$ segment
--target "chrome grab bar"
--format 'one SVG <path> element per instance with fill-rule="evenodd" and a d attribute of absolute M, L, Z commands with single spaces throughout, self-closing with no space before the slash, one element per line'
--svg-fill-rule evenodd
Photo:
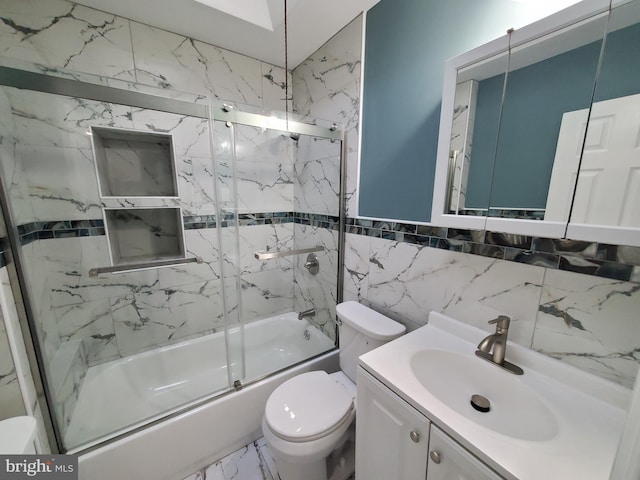
<path fill-rule="evenodd" d="M 319 246 L 313 247 L 294 250 L 278 251 L 270 251 L 264 250 L 255 252 L 255 258 L 261 260 L 271 259 L 276 258 L 294 255 L 305 254 L 324 251 L 326 249 L 320 245 Z"/>
<path fill-rule="evenodd" d="M 191 258 L 154 261 L 135 263 L 114 266 L 93 268 L 89 270 L 89 277 L 97 277 L 98 275 L 107 273 L 114 274 L 135 271 L 167 267 L 176 266 L 191 263 L 203 263 L 202 259 L 198 257 L 189 257 Z"/>

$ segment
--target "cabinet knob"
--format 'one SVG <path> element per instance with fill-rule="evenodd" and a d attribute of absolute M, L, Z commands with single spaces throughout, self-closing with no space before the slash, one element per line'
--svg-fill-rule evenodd
<path fill-rule="evenodd" d="M 436 464 L 440 464 L 441 460 L 441 458 L 440 454 L 436 451 L 432 451 L 434 450 L 430 451 L 429 455 L 432 461 Z"/>
<path fill-rule="evenodd" d="M 420 440 L 420 435 L 419 433 L 415 431 L 411 431 L 409 437 L 410 435 L 410 438 L 413 442 L 418 443 Z"/>

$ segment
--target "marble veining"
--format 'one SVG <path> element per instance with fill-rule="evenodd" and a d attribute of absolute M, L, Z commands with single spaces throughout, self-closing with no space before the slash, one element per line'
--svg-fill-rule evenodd
<path fill-rule="evenodd" d="M 30 0 L 15 1 L 3 0 L 0 4 L 0 55 L 73 70 L 90 72 L 124 80 L 135 80 L 129 21 L 123 18 L 62 0 L 49 0 L 45 2 Z"/>
<path fill-rule="evenodd" d="M 302 135 L 296 145 L 296 154 L 294 166 L 294 207 L 296 211 L 337 216 L 339 212 L 340 164 L 341 148 L 340 142 L 331 142 L 330 140 Z"/>
<path fill-rule="evenodd" d="M 551 356 L 626 386 L 632 387 L 640 359 L 640 326 L 636 313 L 640 307 L 640 284 L 618 281 L 547 269 L 541 297 L 533 344 L 533 348 Z"/>
<path fill-rule="evenodd" d="M 300 115 L 337 122 L 345 132 L 346 148 L 347 183 L 345 187 L 346 205 L 347 213 L 355 214 L 357 210 L 357 177 L 359 132 L 361 55 L 362 51 L 362 16 L 359 16 L 337 34 L 293 71 L 293 110 Z"/>
<path fill-rule="evenodd" d="M 263 438 L 262 438 L 236 451 L 204 469 L 185 478 L 184 480 L 276 480 L 279 479 L 273 458 Z"/>
<path fill-rule="evenodd" d="M 516 263 L 453 251 L 408 244 L 391 240 L 347 233 L 346 238 L 345 263 L 345 298 L 364 302 L 406 324 L 411 330 L 427 322 L 424 313 L 433 310 L 440 311 L 491 332 L 486 321 L 500 314 L 509 315 L 513 321 L 509 336 L 511 340 L 623 385 L 632 387 L 640 361 L 639 347 L 640 325 L 635 315 L 640 303 L 640 287 L 637 283 L 614 280 L 537 266 Z"/>

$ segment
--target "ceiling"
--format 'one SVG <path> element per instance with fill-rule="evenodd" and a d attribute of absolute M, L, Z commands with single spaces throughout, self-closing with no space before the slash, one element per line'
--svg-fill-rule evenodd
<path fill-rule="evenodd" d="M 75 2 L 199 40 L 273 64 L 284 67 L 284 0 L 74 0 Z M 359 14 L 375 5 L 380 0 L 287 0 L 288 60 L 289 69 L 294 68 L 306 59 L 330 38 Z M 203 3 L 214 3 L 219 9 L 212 8 Z"/>

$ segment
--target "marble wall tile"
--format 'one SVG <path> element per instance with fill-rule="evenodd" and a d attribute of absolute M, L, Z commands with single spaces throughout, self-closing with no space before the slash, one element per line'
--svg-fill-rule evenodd
<path fill-rule="evenodd" d="M 39 242 L 41 251 L 38 261 L 45 262 L 34 271 L 44 273 L 47 281 L 47 288 L 51 293 L 51 306 L 58 307 L 77 304 L 106 298 L 117 297 L 151 291 L 159 287 L 158 270 L 151 270 L 109 275 L 101 275 L 97 277 L 90 277 L 88 273 L 91 268 L 110 265 L 107 241 L 105 236 L 88 237 L 52 239 Z"/>
<path fill-rule="evenodd" d="M 293 112 L 293 77 L 291 72 L 288 72 L 288 101 L 285 91 L 285 69 L 261 61 L 263 106 L 266 111 L 270 111 L 282 112 L 286 111 Z"/>
<path fill-rule="evenodd" d="M 340 142 L 335 142 L 325 139 L 303 135 L 297 142 L 294 169 L 294 207 L 297 212 L 305 212 L 338 216 L 339 212 L 340 166 L 341 146 Z"/>
<path fill-rule="evenodd" d="M 533 342 L 533 348 L 541 352 L 595 374 L 632 388 L 640 360 L 640 320 L 637 313 L 640 309 L 640 284 L 618 281 L 561 271 L 548 269 L 544 281 Z"/>
<path fill-rule="evenodd" d="M 291 211 L 293 206 L 293 140 L 281 132 L 270 130 L 263 131 L 259 128 L 239 125 L 233 129 L 233 139 L 231 135 L 232 131 L 228 129 L 220 122 L 214 124 L 214 137 L 219 138 L 214 145 L 214 155 L 217 171 L 217 187 L 222 208 L 242 213 L 247 212 Z M 234 163 L 232 149 L 235 141 L 236 158 Z M 236 198 L 233 192 L 237 192 L 237 211 L 236 208 Z M 232 181 L 235 173 L 236 181 Z"/>
<path fill-rule="evenodd" d="M 46 273 L 41 270 L 44 265 L 40 242 L 34 242 L 22 247 L 23 259 L 25 263 L 24 273 L 26 278 L 26 282 L 34 311 L 37 334 L 40 344 L 45 356 L 48 360 L 52 359 L 60 344 L 60 337 L 55 317 L 50 313 L 52 303 L 51 292 L 47 285 Z"/>
<path fill-rule="evenodd" d="M 137 208 L 133 209 L 126 209 L 108 210 L 104 211 L 111 253 L 112 263 L 116 265 L 131 262 L 184 257 L 184 248 L 182 236 L 182 218 L 180 210 L 175 208 Z"/>
<path fill-rule="evenodd" d="M 195 263 L 172 267 L 158 269 L 159 288 L 165 289 L 200 282 L 221 280 L 221 275 L 219 261 L 219 252 L 217 234 L 216 229 L 212 228 L 207 229 L 187 230 L 184 232 L 185 236 L 185 246 L 187 257 L 196 257 L 201 259 L 202 263 Z"/>
<path fill-rule="evenodd" d="M 251 105 L 262 105 L 262 69 L 261 62 L 242 55 L 172 33 L 135 22 L 131 22 L 131 33 L 133 41 L 137 81 L 147 83 L 163 88 L 213 96 L 219 99 Z"/>
<path fill-rule="evenodd" d="M 95 125 L 122 128 L 133 128 L 132 115 L 130 107 L 89 100 L 5 87 L 4 90 L 10 102 L 15 123 L 16 142 L 23 145 L 47 147 L 61 147 L 91 149 L 90 127 Z"/>
<path fill-rule="evenodd" d="M 293 268 L 287 269 L 274 269 L 241 275 L 242 321 L 246 322 L 279 314 L 292 311 L 294 302 L 293 291 Z"/>
<path fill-rule="evenodd" d="M 1 0 L 0 5 L 0 55 L 17 58 L 46 65 L 93 73 L 126 80 L 135 80 L 129 21 L 123 18 L 62 0 Z"/>
<path fill-rule="evenodd" d="M 111 314 L 111 305 L 109 299 L 100 300 L 65 306 L 53 309 L 54 314 L 57 321 L 60 337 L 62 342 L 77 340 L 83 341 L 86 349 L 87 361 L 90 366 L 102 363 L 118 357 L 118 350 L 115 335 L 113 320 Z"/>
<path fill-rule="evenodd" d="M 350 299 L 359 301 L 368 298 L 368 292 L 371 238 L 369 236 L 346 233 L 345 238 L 344 269 L 344 291 L 350 295 Z"/>
<path fill-rule="evenodd" d="M 286 251 L 294 248 L 294 228 L 292 223 L 287 224 L 275 224 L 242 226 L 238 227 L 239 253 L 239 270 L 241 275 L 277 269 L 292 269 L 294 261 L 292 257 L 282 257 L 265 260 L 255 259 L 255 252 L 264 250 L 273 251 Z M 234 250 L 235 234 L 235 228 L 225 228 L 222 232 L 224 249 L 228 251 Z"/>
<path fill-rule="evenodd" d="M 293 72 L 294 90 L 294 110 L 301 115 L 337 122 L 345 131 L 346 145 L 347 183 L 345 187 L 347 203 L 347 213 L 353 215 L 357 214 L 357 189 L 359 134 L 360 85 L 362 40 L 362 16 L 359 16 L 324 45 L 308 59 L 297 67 Z"/>
<path fill-rule="evenodd" d="M 316 253 L 320 268 L 317 275 L 313 275 L 303 266 L 307 259 L 307 255 L 299 255 L 294 257 L 294 309 L 298 312 L 311 308 L 316 309 L 316 315 L 308 319 L 312 324 L 317 326 L 331 338 L 335 340 L 335 307 L 337 302 L 338 232 L 332 230 L 305 225 L 295 224 L 295 249 L 306 248 L 321 245 L 325 247 L 325 251 Z"/>
<path fill-rule="evenodd" d="M 132 108 L 132 116 L 133 128 L 137 130 L 172 135 L 175 154 L 179 156 L 196 157 L 210 157 L 209 121 L 206 119 L 147 109 Z"/>
<path fill-rule="evenodd" d="M 338 92 L 347 85 L 360 77 L 362 41 L 362 25 L 361 20 L 359 16 L 329 40 L 294 70 L 293 74 L 296 88 L 296 99 L 308 99 L 309 102 L 314 103 L 330 94 Z"/>
<path fill-rule="evenodd" d="M 9 106 L 14 124 L 13 138 L 5 140 L 16 146 L 0 159 L 4 176 L 8 179 L 8 188 L 14 217 L 19 224 L 37 220 L 46 220 L 95 218 L 99 212 L 99 204 L 97 200 L 97 186 L 89 133 L 91 125 L 105 125 L 131 128 L 130 108 L 98 102 L 3 87 L 0 104 Z"/>
<path fill-rule="evenodd" d="M 178 341 L 193 334 L 214 330 L 222 324 L 221 294 L 218 282 L 201 282 L 195 284 L 117 297 L 110 299 L 115 332 L 119 353 L 123 357 L 164 344 Z"/>
<path fill-rule="evenodd" d="M 31 205 L 32 216 L 30 220 L 47 221 L 54 219 L 77 220 L 101 217 L 102 213 L 98 192 L 94 161 L 92 151 L 87 149 L 33 146 L 24 146 L 20 144 L 16 146 L 16 161 L 20 166 L 21 184 L 26 187 Z"/>
<path fill-rule="evenodd" d="M 511 317 L 510 339 L 527 347 L 531 346 L 536 314 L 544 272 L 544 268 L 518 264 L 461 253 L 423 247 L 376 238 L 371 238 L 368 301 L 372 304 L 400 315 L 419 325 L 426 324 L 427 313 L 432 310 L 439 311 L 490 332 L 495 330 L 486 322 L 502 314 Z"/>
<path fill-rule="evenodd" d="M 108 134 L 103 136 L 104 131 L 100 131 L 93 130 L 94 149 L 99 172 L 101 193 L 106 196 L 129 197 L 178 197 L 175 161 L 169 137 L 160 138 L 155 136 L 152 141 L 142 141 L 138 133 L 128 136 L 119 133 L 118 138 L 108 138 Z M 146 140 L 152 140 L 148 136 Z"/>
<path fill-rule="evenodd" d="M 57 351 L 49 366 L 49 373 L 48 380 L 54 396 L 54 412 L 64 435 L 71 421 L 84 379 L 88 369 L 87 356 L 82 339 L 76 339 L 64 343 Z"/>

